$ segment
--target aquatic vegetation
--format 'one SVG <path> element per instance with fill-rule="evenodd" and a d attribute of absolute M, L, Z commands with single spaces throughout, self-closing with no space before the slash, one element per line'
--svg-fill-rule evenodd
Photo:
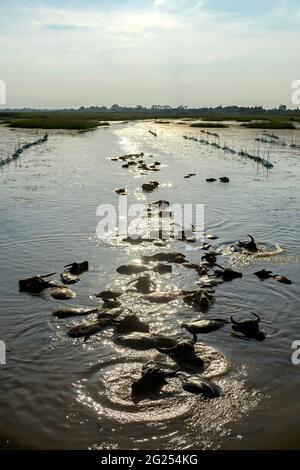
<path fill-rule="evenodd" d="M 290 145 L 290 148 L 296 149 L 300 149 L 300 145 L 295 143 L 296 142 L 292 142 Z"/>
<path fill-rule="evenodd" d="M 263 134 L 266 136 L 272 138 L 270 139 L 274 139 L 279 140 L 279 136 L 277 134 L 265 132 Z"/>
<path fill-rule="evenodd" d="M 154 106 L 150 108 L 137 108 L 115 107 L 109 108 L 93 106 L 88 108 L 82 107 L 78 109 L 53 110 L 8 110 L 0 111 L 0 123 L 7 125 L 12 125 L 13 121 L 15 127 L 86 130 L 93 129 L 100 125 L 107 125 L 108 121 L 129 122 L 129 121 L 151 119 L 156 120 L 158 124 L 166 124 L 170 123 L 170 119 L 181 119 L 183 123 L 188 120 L 195 120 L 210 121 L 215 123 L 213 126 L 208 123 L 209 127 L 216 127 L 216 123 L 220 122 L 233 121 L 251 123 L 255 121 L 279 121 L 300 122 L 299 110 L 288 110 L 284 111 L 276 110 L 267 110 L 260 107 L 250 107 L 250 108 L 234 106 L 210 108 L 189 108 L 179 107 L 177 108 Z"/>
<path fill-rule="evenodd" d="M 204 116 L 200 116 L 203 121 L 222 121 L 226 122 L 227 121 L 246 122 L 250 122 L 256 118 L 254 116 L 250 116 L 244 115 L 246 116 L 235 114 L 231 114 L 233 115 L 227 114 L 219 114 L 214 114 Z"/>
<path fill-rule="evenodd" d="M 221 150 L 232 153 L 232 154 L 236 154 L 240 156 L 246 157 L 255 161 L 263 166 L 268 169 L 273 168 L 273 164 L 269 162 L 269 160 L 259 156 L 260 155 L 254 155 L 244 150 L 241 150 L 238 152 L 231 148 L 227 146 L 222 146 L 216 142 L 212 141 L 211 143 L 209 140 L 203 139 L 198 139 L 192 136 L 183 135 L 183 138 L 187 140 L 191 140 L 205 145 L 209 145 Z M 205 181 L 210 182 L 214 182 L 217 180 L 214 178 L 209 178 Z"/>
<path fill-rule="evenodd" d="M 12 119 L 9 123 L 10 127 L 17 128 L 26 128 L 31 129 L 35 128 L 44 129 L 54 129 L 77 130 L 87 130 L 96 128 L 99 126 L 108 126 L 108 123 L 100 122 L 96 120 L 90 119 L 86 119 L 84 116 L 80 118 L 73 117 L 72 115 L 67 116 L 53 115 L 48 116 L 44 117 L 36 117 L 33 115 L 32 117 L 20 118 Z"/>
<path fill-rule="evenodd" d="M 255 121 L 250 123 L 242 124 L 243 127 L 251 128 L 264 129 L 296 129 L 294 125 L 291 121 L 283 120 L 271 120 L 269 121 Z"/>
<path fill-rule="evenodd" d="M 12 162 L 13 161 L 17 160 L 25 150 L 27 150 L 32 147 L 42 144 L 48 141 L 48 136 L 46 133 L 45 136 L 36 140 L 36 141 L 30 143 L 26 143 L 22 146 L 19 146 L 14 153 L 14 154 L 5 158 L 0 157 L 0 167 Z"/>
<path fill-rule="evenodd" d="M 198 123 L 193 123 L 189 126 L 195 128 L 227 128 L 228 126 L 228 125 L 218 122 L 217 123 L 205 122 L 196 122 Z"/>
<path fill-rule="evenodd" d="M 284 141 L 275 140 L 274 138 L 270 139 L 268 139 L 264 137 L 259 137 L 254 139 L 256 140 L 255 141 L 268 144 L 271 144 L 279 146 L 283 146 L 283 147 L 287 146 L 286 142 Z"/>

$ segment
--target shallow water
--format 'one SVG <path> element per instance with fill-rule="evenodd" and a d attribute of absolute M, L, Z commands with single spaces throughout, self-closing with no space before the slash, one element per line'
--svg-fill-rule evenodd
<path fill-rule="evenodd" d="M 300 180 L 299 151 L 260 143 L 260 155 L 270 159 L 274 166 L 271 172 L 249 160 L 182 138 L 184 133 L 202 139 L 200 131 L 183 125 L 142 122 L 114 125 L 87 133 L 50 132 L 48 144 L 26 151 L 18 162 L 2 167 L 0 175 L 0 280 L 0 340 L 5 341 L 8 349 L 6 366 L 0 365 L 0 448 L 78 448 L 141 449 L 188 448 L 299 448 L 299 367 L 291 364 L 292 342 L 300 338 L 297 302 L 299 295 L 299 244 L 298 191 Z M 178 203 L 205 204 L 205 229 L 219 238 L 211 243 L 220 252 L 219 263 L 243 271 L 243 278 L 216 287 L 216 300 L 206 317 L 245 318 L 253 311 L 260 314 L 267 337 L 263 343 L 241 340 L 232 336 L 230 326 L 208 335 L 199 336 L 198 351 L 207 366 L 206 375 L 223 388 L 220 399 L 208 401 L 183 391 L 178 379 L 171 379 L 160 395 L 133 404 L 130 394 L 130 384 L 139 376 L 142 365 L 152 360 L 163 361 L 171 366 L 171 361 L 153 350 L 140 352 L 114 343 L 112 330 L 108 329 L 86 341 L 69 339 L 65 334 L 71 326 L 84 322 L 85 318 L 57 320 L 50 312 L 65 305 L 94 306 L 102 303 L 91 296 L 107 287 L 123 288 L 132 277 L 118 275 L 115 268 L 147 254 L 163 250 L 150 244 L 132 246 L 113 236 L 101 241 L 96 237 L 97 205 L 105 203 L 119 204 L 114 189 L 127 186 L 129 204 L 163 199 Z M 199 318 L 199 312 L 177 300 L 167 304 L 152 304 L 128 292 L 121 302 L 149 324 L 152 332 L 166 334 L 178 339 L 189 337 L 180 327 L 182 321 Z M 47 291 L 38 296 L 18 292 L 18 280 L 38 273 L 61 272 L 65 264 L 86 259 L 91 263 L 90 270 L 74 288 L 78 297 L 66 303 L 52 299 Z M 145 176 L 121 168 L 121 162 L 112 162 L 109 158 L 133 152 L 144 152 L 162 163 L 161 171 Z M 195 288 L 199 277 L 195 272 L 174 264 L 174 275 L 152 275 L 160 291 Z M 259 131 L 234 127 L 217 130 L 223 143 L 252 152 Z M 35 140 L 38 132 L 0 128 L 0 152 L 12 152 L 20 142 Z M 252 257 L 232 251 L 231 245 L 249 233 L 254 235 L 263 251 Z M 261 281 L 252 274 L 262 267 L 292 279 L 293 285 L 284 285 L 271 280 Z M 167 245 L 170 250 L 183 252 L 193 262 L 199 261 L 202 251 L 186 249 L 188 245 L 178 240 Z M 153 194 L 143 194 L 140 189 L 143 182 L 157 180 L 162 184 Z M 280 136 L 288 142 L 300 140 L 299 131 L 279 131 Z M 205 183 L 207 177 L 229 176 L 231 184 Z M 197 173 L 189 180 L 182 177 L 189 173 Z M 157 131 L 157 139 L 149 133 L 149 128 Z"/>

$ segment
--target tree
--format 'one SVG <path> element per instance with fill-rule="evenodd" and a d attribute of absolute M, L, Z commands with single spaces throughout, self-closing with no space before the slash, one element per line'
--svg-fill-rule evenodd
<path fill-rule="evenodd" d="M 278 110 L 283 112 L 286 111 L 287 107 L 286 105 L 281 104 L 278 108 Z"/>

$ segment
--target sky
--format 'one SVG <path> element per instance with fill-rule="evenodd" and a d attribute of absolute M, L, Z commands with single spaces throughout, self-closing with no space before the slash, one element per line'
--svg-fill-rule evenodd
<path fill-rule="evenodd" d="M 291 83 L 300 78 L 300 0 L 61 0 L 0 0 L 0 79 L 6 83 L 7 103 L 5 107 L 64 108 L 84 106 L 116 104 L 130 106 L 139 105 L 165 104 L 173 106 L 182 105 L 193 107 L 227 105 L 261 105 L 268 108 L 282 104 L 292 107 L 291 98 Z"/>

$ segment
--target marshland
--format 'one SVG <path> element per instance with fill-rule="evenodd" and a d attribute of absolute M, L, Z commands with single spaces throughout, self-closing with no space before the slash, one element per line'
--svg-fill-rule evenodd
<path fill-rule="evenodd" d="M 110 121 L 116 122 L 154 119 L 158 121 L 172 119 L 178 119 L 178 124 L 182 121 L 191 121 L 191 127 L 214 128 L 224 128 L 232 121 L 251 128 L 266 129 L 295 129 L 300 121 L 300 110 L 283 110 L 277 109 L 268 110 L 261 107 L 241 107 L 233 106 L 221 108 L 180 108 L 152 106 L 151 108 L 121 107 L 112 107 L 103 109 L 98 107 L 82 108 L 78 110 L 14 110 L 0 111 L 0 124 L 14 128 L 82 130 L 94 129 L 100 125 L 107 126 Z"/>
<path fill-rule="evenodd" d="M 271 127 L 267 137 L 264 129 L 242 127 L 239 120 L 223 119 L 205 133 L 193 125 L 204 117 L 160 115 L 150 116 L 118 114 L 115 121 L 106 113 L 77 118 L 54 117 L 7 116 L 0 130 L 0 151 L 3 156 L 13 155 L 18 147 L 42 138 L 49 126 L 47 142 L 27 148 L 20 157 L 0 168 L 0 263 L 2 267 L 0 278 L 0 330 L 7 347 L 7 365 L 1 368 L 0 448 L 65 449 L 230 449 L 299 447 L 298 425 L 299 367 L 292 362 L 292 343 L 300 337 L 298 316 L 299 282 L 299 212 L 298 190 L 300 177 L 299 156 L 300 133 L 294 116 L 295 129 Z M 213 265 L 207 278 L 179 263 L 171 264 L 172 272 L 149 271 L 153 291 L 171 297 L 171 301 L 159 303 L 136 291 L 133 284 L 138 276 L 121 274 L 120 266 L 135 265 L 159 252 L 182 253 L 191 266 L 198 265 L 209 251 L 184 240 L 132 243 L 109 231 L 104 239 L 97 236 L 98 206 L 108 204 L 118 207 L 120 197 L 115 188 L 125 188 L 129 205 L 139 203 L 147 205 L 160 200 L 181 204 L 204 204 L 205 241 L 216 254 L 217 264 L 243 274 L 229 282 L 216 282 L 208 309 L 197 309 L 193 303 L 184 302 L 178 293 L 196 289 L 215 279 Z M 188 392 L 177 377 L 168 379 L 162 390 L 136 401 L 132 399 L 132 384 L 140 379 L 143 366 L 153 362 L 160 368 L 175 368 L 172 359 L 154 348 L 142 350 L 119 338 L 112 326 L 98 332 L 85 340 L 67 335 L 77 325 L 97 320 L 97 313 L 67 318 L 52 315 L 60 309 L 78 307 L 89 310 L 100 309 L 105 303 L 97 294 L 106 290 L 123 292 L 116 300 L 125 313 L 137 316 L 153 335 L 163 335 L 171 341 L 191 341 L 191 335 L 181 324 L 198 320 L 220 319 L 224 326 L 207 334 L 198 334 L 195 351 L 205 364 L 203 375 L 221 389 L 220 397 L 212 399 Z M 58 281 L 67 264 L 89 260 L 89 268 L 71 288 L 77 296 L 69 300 L 54 299 L 49 288 L 39 293 L 20 292 L 18 282 L 37 274 L 58 273 L 50 279 Z M 253 320 L 252 311 L 260 317 L 264 341 L 235 336 L 231 321 Z M 247 240 L 247 234 L 252 234 L 260 251 L 249 253 L 234 249 L 239 240 Z M 253 274 L 263 269 L 287 278 L 293 284 L 284 284 L 273 278 L 262 280 Z M 142 186 L 155 180 L 160 184 L 151 192 L 142 191 Z M 140 167 L 125 164 L 135 158 L 141 159 Z M 274 145 L 271 140 L 285 141 L 287 146 Z M 125 161 L 118 158 L 137 154 Z"/>

